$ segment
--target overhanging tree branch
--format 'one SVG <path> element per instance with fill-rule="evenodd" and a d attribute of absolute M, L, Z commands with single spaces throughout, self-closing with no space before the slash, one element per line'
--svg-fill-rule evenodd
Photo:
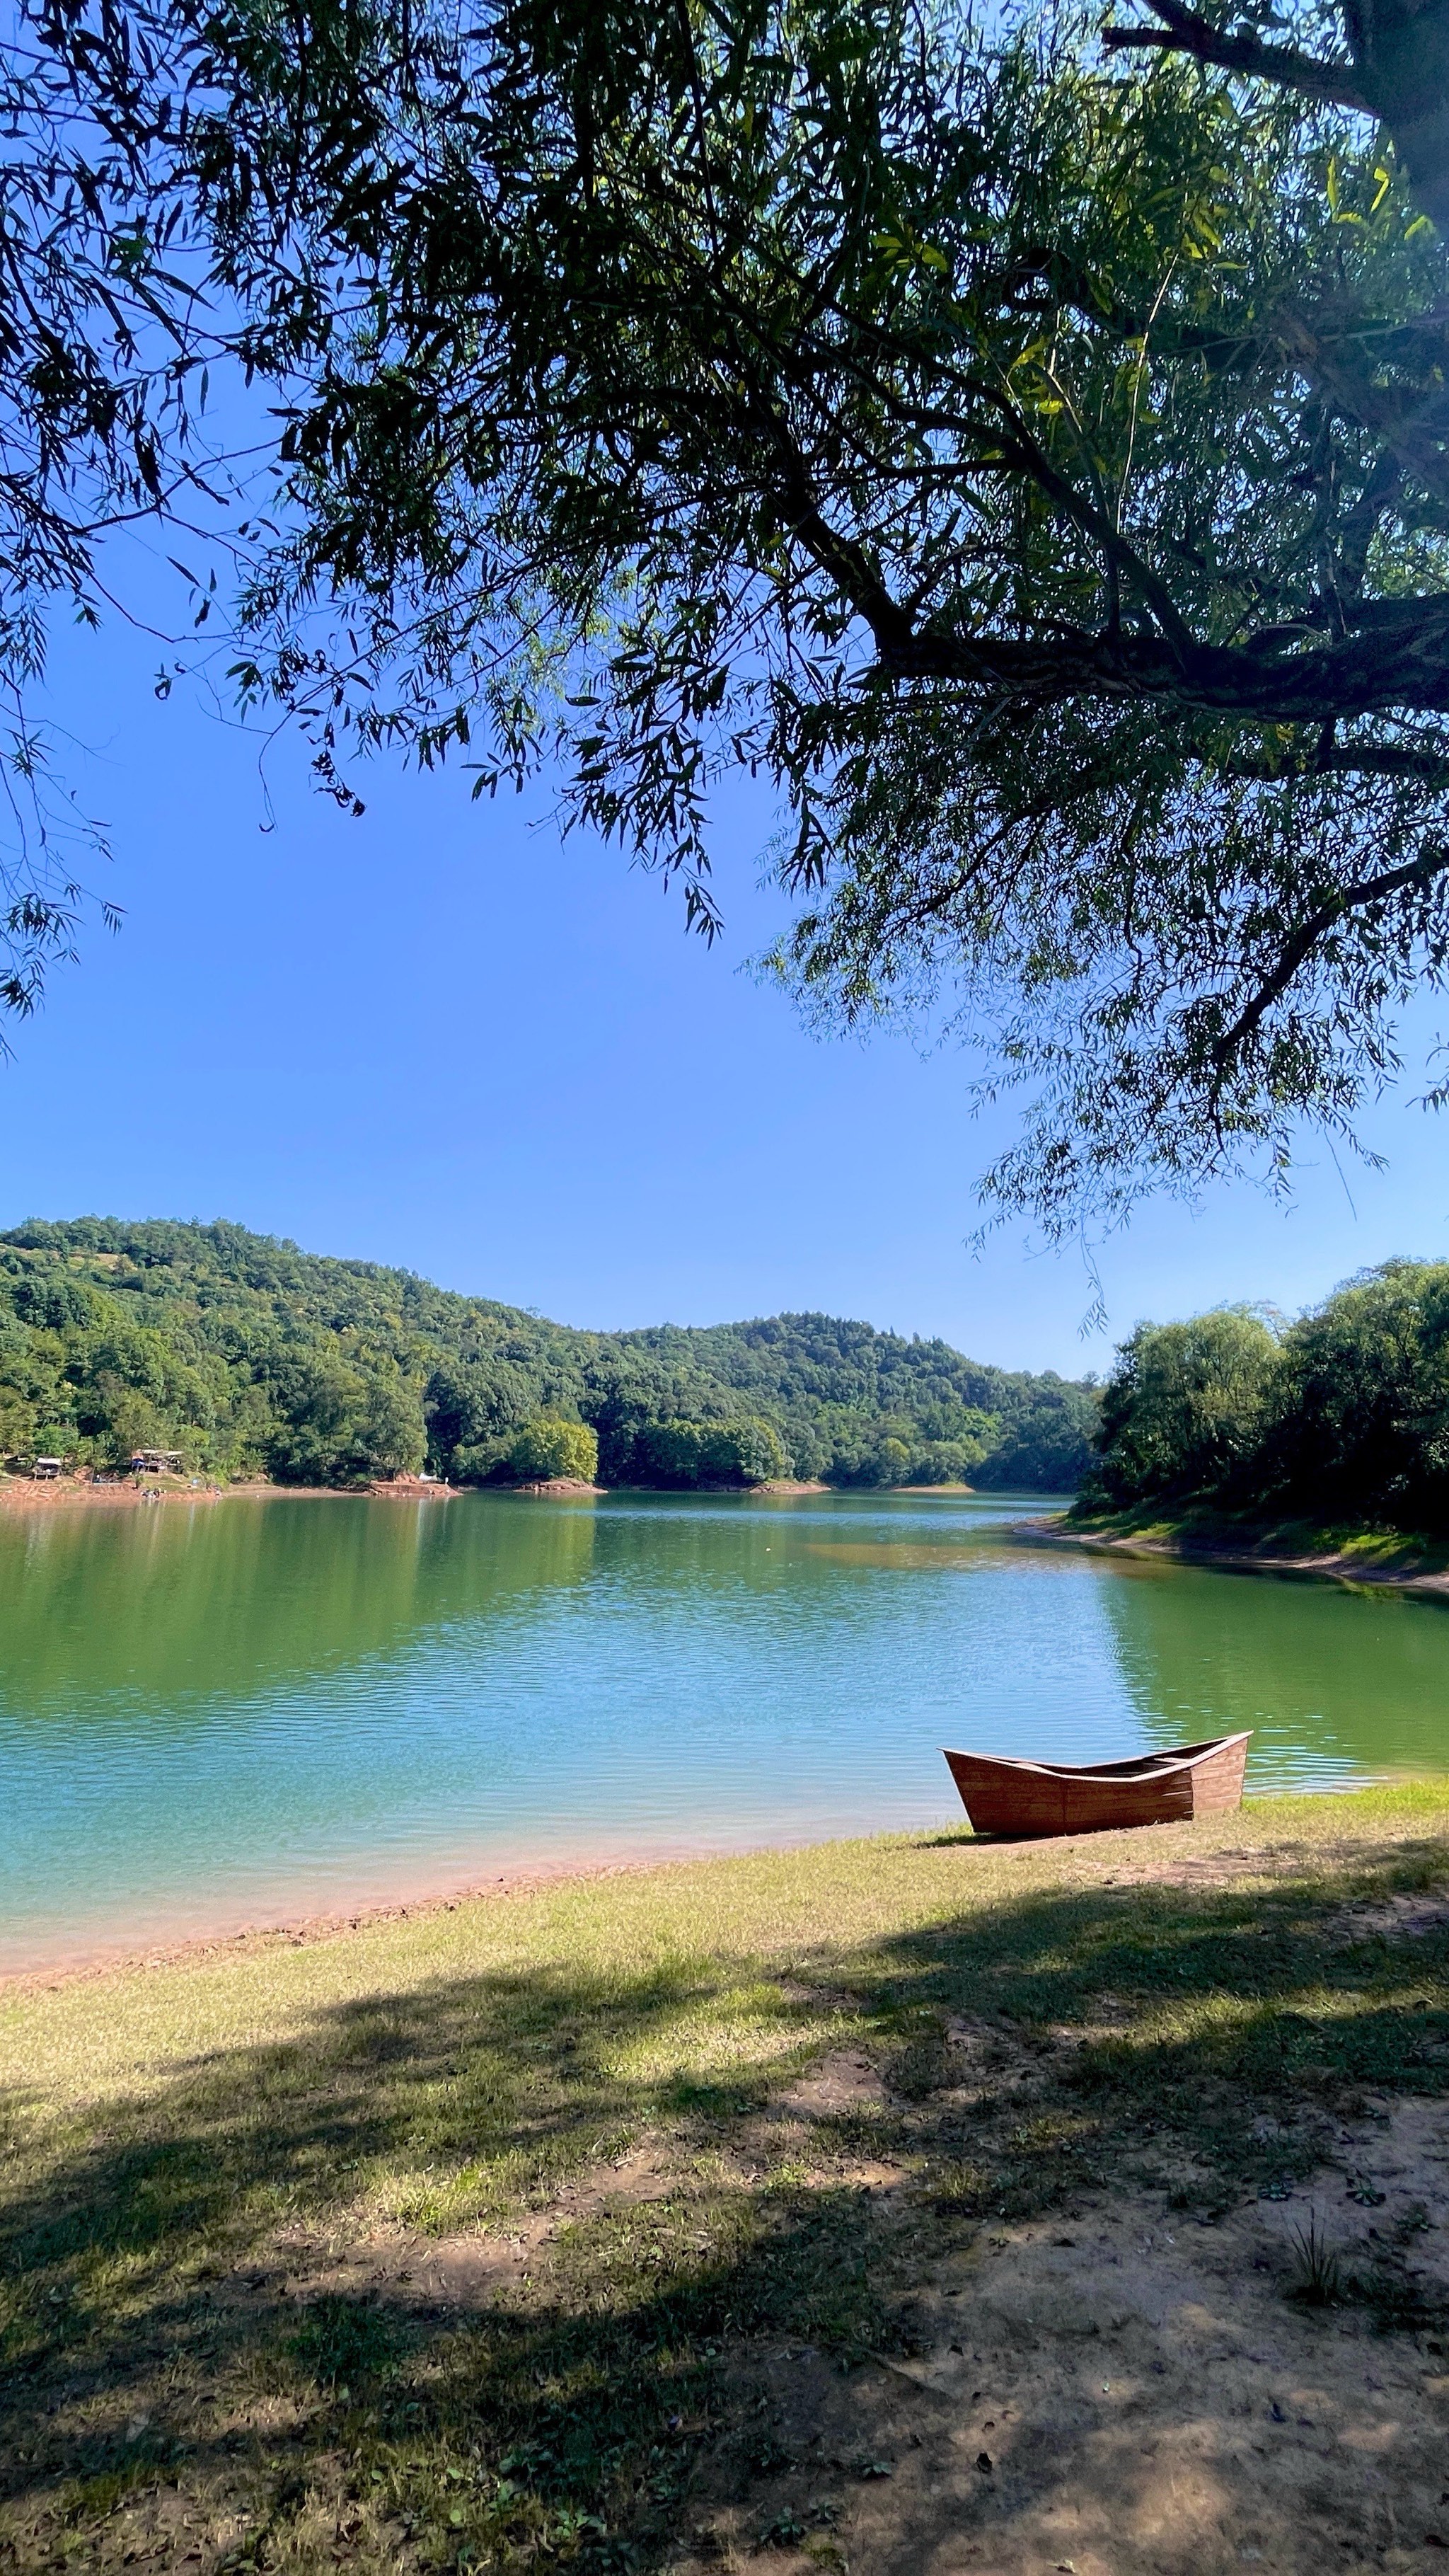
<path fill-rule="evenodd" d="M 1349 67 L 1327 64 L 1295 48 L 1271 45 L 1246 32 L 1228 34 L 1176 0 L 1148 0 L 1165 25 L 1160 29 L 1141 29 L 1112 25 L 1103 30 L 1103 42 L 1110 51 L 1147 50 L 1191 53 L 1197 60 L 1235 73 L 1262 78 L 1303 96 L 1368 114 L 1374 112 L 1362 90 L 1350 76 Z"/>
<path fill-rule="evenodd" d="M 1274 1004 L 1279 1001 L 1328 933 L 1354 912 L 1364 912 L 1406 891 L 1427 892 L 1449 869 L 1449 848 L 1439 848 L 1397 868 L 1377 873 L 1337 891 L 1309 914 L 1283 946 L 1275 966 L 1228 1029 L 1212 1046 L 1214 1077 L 1210 1093 L 1210 1105 L 1215 1113 L 1224 1083 L 1245 1041 L 1258 1029 Z"/>

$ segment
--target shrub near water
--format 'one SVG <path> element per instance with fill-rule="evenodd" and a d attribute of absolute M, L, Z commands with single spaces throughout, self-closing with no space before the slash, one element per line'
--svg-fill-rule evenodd
<path fill-rule="evenodd" d="M 669 1421 L 647 1426 L 636 1439 L 634 1457 L 640 1481 L 689 1488 L 717 1485 L 751 1486 L 786 1476 L 790 1466 L 777 1432 L 767 1420 L 753 1416 L 718 1422 Z"/>
<path fill-rule="evenodd" d="M 513 1443 L 509 1462 L 518 1478 L 527 1481 L 573 1480 L 592 1484 L 598 1471 L 598 1438 L 588 1424 L 542 1415 L 524 1426 Z"/>

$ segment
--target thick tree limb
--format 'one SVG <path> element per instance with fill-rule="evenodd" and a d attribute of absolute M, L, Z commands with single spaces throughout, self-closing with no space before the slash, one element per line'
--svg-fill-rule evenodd
<path fill-rule="evenodd" d="M 1320 385 L 1340 411 L 1382 442 L 1403 469 L 1439 500 L 1449 501 L 1449 399 L 1441 383 L 1431 392 L 1406 401 L 1402 387 L 1376 385 L 1367 366 L 1356 364 L 1343 344 L 1326 338 L 1306 315 L 1281 307 L 1272 320 L 1282 346 L 1304 369 L 1310 380 Z"/>
<path fill-rule="evenodd" d="M 1371 115 L 1374 111 L 1363 91 L 1351 76 L 1350 67 L 1328 64 L 1295 48 L 1269 45 L 1248 34 L 1225 34 L 1189 8 L 1176 5 L 1176 0 L 1149 0 L 1166 25 L 1161 30 L 1110 26 L 1103 31 L 1103 40 L 1110 50 L 1189 51 L 1199 60 L 1230 71 L 1260 77 L 1307 96 Z"/>
<path fill-rule="evenodd" d="M 1162 705 L 1185 712 L 1232 714 L 1268 723 L 1322 723 L 1399 710 L 1449 715 L 1449 597 L 1410 604 L 1417 613 L 1388 634 L 1353 634 L 1328 644 L 1283 650 L 1197 645 L 1188 658 L 1157 636 L 1127 633 L 1119 636 L 1069 629 L 1033 641 L 989 634 L 949 635 L 926 628 L 881 649 L 881 671 L 899 679 L 952 678 L 1044 696 L 1078 695 Z"/>

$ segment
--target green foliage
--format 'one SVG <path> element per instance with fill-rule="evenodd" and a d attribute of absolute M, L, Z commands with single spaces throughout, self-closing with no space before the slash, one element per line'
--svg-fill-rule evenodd
<path fill-rule="evenodd" d="M 634 1481 L 667 1487 L 750 1486 L 788 1475 L 789 1462 L 778 1431 L 769 1421 L 757 1416 L 738 1416 L 722 1422 L 694 1422 L 678 1419 L 645 1424 L 636 1436 L 630 1461 Z"/>
<path fill-rule="evenodd" d="M 804 905 L 777 964 L 807 1006 L 837 1020 L 938 1001 L 996 1036 L 992 1078 L 1031 1084 L 1037 1109 L 992 1186 L 1060 1227 L 1086 1199 L 1287 1152 L 1301 1113 L 1345 1129 L 1414 979 L 1449 967 L 1443 642 L 1449 587 L 1446 280 L 1442 156 L 1448 0 L 1290 8 L 1289 31 L 1326 54 L 1306 93 L 1280 75 L 1285 52 L 1194 19 L 1187 54 L 1105 51 L 1095 11 L 894 0 L 562 0 L 452 12 L 337 0 L 266 12 L 214 0 L 81 0 L 36 11 L 72 130 L 116 138 L 84 187 L 63 160 L 45 209 L 81 206 L 105 290 L 70 298 L 58 347 L 90 354 L 114 296 L 145 293 L 172 315 L 176 380 L 220 344 L 280 387 L 282 508 L 247 523 L 238 680 L 309 726 L 321 780 L 346 803 L 353 751 L 401 739 L 426 763 L 460 750 L 485 792 L 557 755 L 573 815 L 685 881 L 692 918 L 711 928 L 710 791 L 727 771 L 763 777 L 782 812 L 778 875 Z M 139 444 L 132 412 L 85 399 L 18 294 L 13 370 L 58 502 L 83 432 L 118 469 Z M 189 412 L 163 370 L 143 452 L 183 439 Z"/>
<path fill-rule="evenodd" d="M 1233 1309 L 1168 1327 L 1140 1326 L 1123 1348 L 1102 1397 L 1099 1461 L 1083 1500 L 1114 1506 L 1198 1498 L 1235 1508 L 1432 1532 L 1449 1530 L 1449 1265 L 1395 1261 L 1350 1283 L 1275 1338 L 1257 1316 Z"/>
<path fill-rule="evenodd" d="M 786 1476 L 789 1463 L 778 1433 L 772 1424 L 758 1416 L 742 1416 L 708 1431 L 702 1449 L 702 1462 L 708 1477 L 750 1485 Z"/>
<path fill-rule="evenodd" d="M 1256 1449 L 1278 1355 L 1276 1339 L 1261 1318 L 1247 1309 L 1228 1309 L 1167 1326 L 1140 1325 L 1119 1352 L 1102 1398 L 1099 1466 L 1092 1482 L 1092 1494 L 1114 1504 L 1133 1504 L 1150 1497 L 1177 1498 L 1226 1492 Z"/>
<path fill-rule="evenodd" d="M 1449 1264 L 1396 1261 L 1351 1283 L 1293 1326 L 1284 1338 L 1272 1411 L 1261 1443 L 1256 1488 L 1261 1496 L 1320 1514 L 1440 1531 L 1449 1528 Z"/>
<path fill-rule="evenodd" d="M 996 1033 L 991 1079 L 1029 1083 L 1036 1108 L 990 1186 L 1062 1228 L 1085 1198 L 1120 1202 L 1140 1180 L 1287 1157 L 1301 1115 L 1347 1130 L 1414 981 L 1449 969 L 1444 638 L 1449 582 L 1445 119 L 1449 109 L 1449 0 L 1186 13 L 1104 35 L 1095 9 L 932 0 L 559 0 L 458 11 L 335 0 L 264 11 L 233 0 L 34 0 L 0 66 L 6 133 L 0 387 L 13 466 L 0 491 L 0 692 L 9 704 L 39 672 L 49 603 L 94 617 L 97 531 L 151 513 L 241 568 L 230 665 L 242 695 L 299 717 L 325 788 L 350 804 L 352 753 L 387 742 L 474 762 L 480 793 L 558 757 L 571 813 L 685 882 L 692 919 L 712 929 L 711 792 L 726 772 L 762 778 L 781 816 L 777 873 L 803 906 L 776 963 L 808 1008 L 848 1021 L 915 1004 Z M 84 903 L 60 841 L 39 830 L 0 876 L 0 1004 L 28 1008 Z M 274 452 L 225 473 L 206 387 L 230 367 L 264 392 L 241 416 L 277 424 Z M 190 582 L 198 625 L 229 613 L 204 556 Z M 8 772 L 33 797 L 45 766 L 22 723 Z"/>
<path fill-rule="evenodd" d="M 630 1461 L 638 1481 L 651 1485 L 692 1487 L 702 1483 L 702 1425 L 673 1419 L 644 1425 L 636 1435 Z"/>
<path fill-rule="evenodd" d="M 427 1430 L 418 1388 L 397 1372 L 386 1372 L 372 1379 L 355 1431 L 360 1466 L 369 1474 L 384 1477 L 417 1472 L 426 1461 Z"/>
<path fill-rule="evenodd" d="M 706 1422 L 741 1405 L 776 1424 L 795 1474 L 843 1485 L 967 1480 L 996 1489 L 1071 1491 L 1084 1474 L 1097 1413 L 1094 1388 L 1053 1375 L 1011 1374 L 966 1360 L 942 1341 L 901 1338 L 856 1322 L 809 1312 L 695 1330 L 663 1327 L 618 1337 L 621 1365 L 582 1407 L 599 1425 L 604 1482 L 651 1482 L 654 1470 L 635 1445 L 645 1428 L 666 1421 Z M 886 1439 L 905 1448 L 906 1464 L 880 1456 Z"/>
<path fill-rule="evenodd" d="M 606 1336 L 573 1330 L 489 1301 L 448 1294 L 405 1272 L 316 1257 L 236 1227 L 83 1219 L 64 1225 L 33 1223 L 0 1238 L 0 1455 L 53 1451 L 102 1468 L 122 1463 L 139 1444 L 181 1449 L 189 1469 L 313 1484 L 357 1483 L 424 1463 L 465 1483 L 564 1473 L 606 1483 L 754 1484 L 792 1473 L 840 1483 L 972 1481 L 1058 1491 L 1072 1489 L 1086 1467 L 1097 1401 L 1091 1387 L 982 1367 L 938 1341 L 908 1341 L 860 1323 L 808 1314 L 688 1331 L 673 1327 Z"/>
<path fill-rule="evenodd" d="M 592 1484 L 597 1473 L 598 1443 L 594 1430 L 582 1422 L 540 1415 L 525 1425 L 512 1442 L 508 1462 L 516 1476 L 525 1480 L 569 1479 Z"/>

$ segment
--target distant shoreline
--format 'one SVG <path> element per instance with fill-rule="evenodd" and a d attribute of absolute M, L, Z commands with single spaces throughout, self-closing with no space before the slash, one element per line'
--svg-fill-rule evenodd
<path fill-rule="evenodd" d="M 1012 1524 L 1012 1533 L 1021 1543 L 1068 1548 L 1089 1553 L 1190 1564 L 1222 1571 L 1334 1582 L 1349 1588 L 1387 1589 L 1449 1604 L 1449 1544 L 1408 1535 L 1349 1529 L 1317 1529 L 1303 1522 L 1251 1523 L 1202 1516 L 1158 1517 L 1149 1522 L 1131 1515 L 1102 1516 L 1072 1524 L 1064 1514 Z"/>
<path fill-rule="evenodd" d="M 311 1495 L 319 1499 L 333 1498 L 340 1489 L 305 1487 L 286 1488 L 265 1482 L 240 1483 L 223 1486 L 210 1483 L 182 1486 L 151 1486 L 128 1479 L 96 1480 L 67 1477 L 48 1479 L 13 1477 L 0 1484 L 0 1510 L 18 1513 L 75 1508 L 136 1508 L 158 1502 L 213 1503 L 224 1499 L 268 1497 L 287 1492 Z"/>
<path fill-rule="evenodd" d="M 46 1512 L 71 1507 L 90 1509 L 128 1509 L 160 1503 L 209 1504 L 229 1499 L 366 1499 L 414 1501 L 452 1499 L 466 1490 L 555 1500 L 636 1493 L 730 1495 L 742 1498 L 822 1495 L 836 1492 L 933 1498 L 960 1498 L 980 1491 L 965 1483 L 841 1488 L 810 1479 L 773 1479 L 751 1486 L 680 1487 L 631 1484 L 607 1487 L 566 1479 L 511 1485 L 468 1487 L 405 1477 L 345 1488 L 252 1480 L 223 1485 L 208 1482 L 180 1485 L 66 1476 L 47 1479 L 16 1477 L 0 1480 L 0 1513 Z"/>
<path fill-rule="evenodd" d="M 13 1477 L 0 1483 L 0 1510 L 19 1513 L 74 1508 L 96 1509 L 145 1507 L 158 1503 L 210 1504 L 230 1499 L 391 1499 L 418 1500 L 451 1498 L 463 1489 L 415 1479 L 378 1480 L 367 1486 L 338 1488 L 255 1480 L 232 1483 L 161 1484 L 118 1478 L 114 1480 L 71 1477 L 43 1479 Z"/>

